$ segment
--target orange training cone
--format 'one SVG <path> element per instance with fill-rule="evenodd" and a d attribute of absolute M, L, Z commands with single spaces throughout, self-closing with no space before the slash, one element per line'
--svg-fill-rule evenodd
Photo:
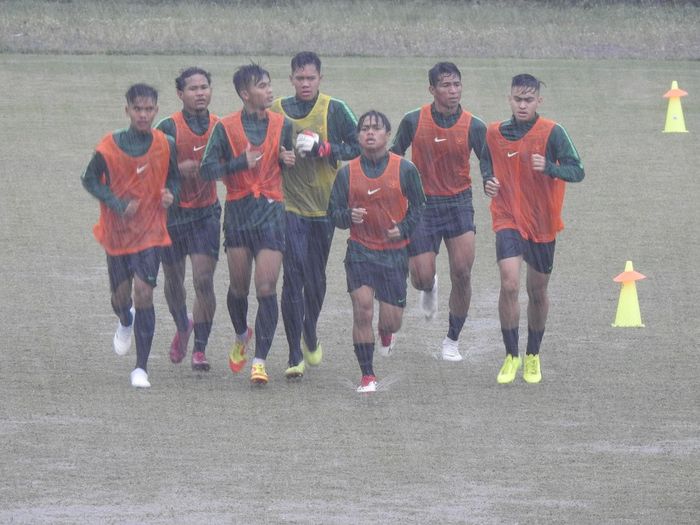
<path fill-rule="evenodd" d="M 681 102 L 680 98 L 687 95 L 686 91 L 679 89 L 677 81 L 672 81 L 672 88 L 664 94 L 664 98 L 668 98 L 669 100 L 665 127 L 663 132 L 687 132 L 685 125 Z"/>
<path fill-rule="evenodd" d="M 622 284 L 615 321 L 612 325 L 614 327 L 644 327 L 641 318 L 635 282 L 645 278 L 644 274 L 634 271 L 632 261 L 627 261 L 625 267 L 625 271 L 614 278 L 613 280 Z"/>

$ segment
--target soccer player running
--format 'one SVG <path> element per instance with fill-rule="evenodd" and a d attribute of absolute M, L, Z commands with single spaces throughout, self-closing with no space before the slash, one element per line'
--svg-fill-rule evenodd
<path fill-rule="evenodd" d="M 214 128 L 206 148 L 200 169 L 201 176 L 208 180 L 223 178 L 227 190 L 224 219 L 224 234 L 230 281 L 227 298 L 227 304 L 231 320 L 236 333 L 236 340 L 229 354 L 229 365 L 233 373 L 239 373 L 247 361 L 246 348 L 254 333 L 247 323 L 249 287 L 253 276 L 258 305 L 255 326 L 255 355 L 251 369 L 251 382 L 258 384 L 268 383 L 265 361 L 272 343 L 279 316 L 276 289 L 285 244 L 284 231 L 284 207 L 282 189 L 282 166 L 293 166 L 295 161 L 291 124 L 281 115 L 267 110 L 274 101 L 269 73 L 257 64 L 243 65 L 233 74 L 233 84 L 243 103 L 243 109 L 221 118 Z"/>
<path fill-rule="evenodd" d="M 143 388 L 151 387 L 146 369 L 155 328 L 155 312 L 153 304 L 153 289 L 156 285 L 160 262 L 158 249 L 171 243 L 167 228 L 167 208 L 175 202 L 179 189 L 179 178 L 174 142 L 161 131 L 152 129 L 152 124 L 158 110 L 158 94 L 154 88 L 145 84 L 134 84 L 126 92 L 126 113 L 130 121 L 130 128 L 106 134 L 98 145 L 81 179 L 86 190 L 100 201 L 100 217 L 93 230 L 95 237 L 105 250 L 111 293 L 111 306 L 120 320 L 113 339 L 114 351 L 122 356 L 129 350 L 133 332 L 136 340 L 136 366 L 130 376 L 132 386 Z"/>
<path fill-rule="evenodd" d="M 177 94 L 183 104 L 182 110 L 159 122 L 156 127 L 175 140 L 179 172 L 182 177 L 179 204 L 168 209 L 168 230 L 173 245 L 161 249 L 161 259 L 165 280 L 164 285 L 166 301 L 176 326 L 176 333 L 171 343 L 169 355 L 172 363 L 180 363 L 187 354 L 189 338 L 194 330 L 194 345 L 191 360 L 192 370 L 208 371 L 210 366 L 205 353 L 216 307 L 213 279 L 219 253 L 221 208 L 218 199 L 215 181 L 203 180 L 199 175 L 199 166 L 209 137 L 218 117 L 210 114 L 208 110 L 212 93 L 210 73 L 198 67 L 183 69 L 175 81 Z M 189 254 L 192 267 L 192 278 L 195 295 L 191 319 L 188 314 L 184 282 L 186 266 L 186 259 Z"/>
<path fill-rule="evenodd" d="M 377 382 L 373 368 L 374 334 L 372 326 L 375 295 L 379 303 L 378 329 L 381 334 L 394 334 L 400 328 L 406 300 L 408 267 L 407 243 L 409 237 L 416 225 L 425 205 L 425 199 L 418 170 L 412 163 L 388 151 L 388 143 L 391 129 L 389 120 L 383 113 L 372 110 L 360 116 L 357 126 L 361 155 L 339 170 L 333 186 L 329 206 L 329 213 L 336 227 L 350 230 L 345 259 L 346 278 L 353 309 L 353 346 L 362 374 L 361 382 L 357 389 L 360 393 L 377 391 Z"/>
<path fill-rule="evenodd" d="M 286 244 L 283 260 L 283 279 L 281 308 L 289 349 L 289 366 L 285 373 L 287 378 L 303 377 L 306 363 L 313 366 L 320 364 L 322 357 L 322 348 L 317 336 L 317 325 L 326 292 L 326 267 L 335 229 L 327 214 L 329 195 L 341 160 L 349 160 L 360 155 L 356 134 L 356 117 L 344 102 L 319 92 L 321 79 L 321 61 L 315 52 L 303 51 L 292 57 L 290 80 L 295 90 L 295 96 L 275 99 L 270 110 L 283 114 L 292 122 L 298 155 L 295 166 L 286 168 L 283 177 L 283 190 L 285 202 Z"/>
<path fill-rule="evenodd" d="M 529 74 L 513 76 L 509 98 L 512 119 L 489 124 L 480 164 L 486 194 L 492 198 L 491 209 L 493 229 L 496 233 L 496 252 L 500 275 L 499 314 L 506 358 L 497 376 L 497 383 L 512 383 L 521 364 L 518 347 L 520 270 L 524 259 L 527 265 L 526 277 L 528 333 L 523 378 L 527 383 L 538 383 L 542 380 L 539 353 L 549 307 L 547 288 L 553 265 L 556 234 L 564 228 L 561 216 L 566 182 L 580 182 L 584 177 L 584 170 L 577 151 L 563 127 L 538 115 L 537 110 L 542 101 L 540 93 L 541 81 Z"/>
<path fill-rule="evenodd" d="M 428 71 L 429 91 L 433 97 L 433 102 L 406 114 L 399 127 L 390 151 L 403 155 L 411 145 L 412 159 L 420 172 L 427 201 L 426 209 L 410 239 L 408 249 L 411 280 L 414 287 L 420 291 L 420 305 L 427 319 L 433 319 L 438 307 L 438 283 L 436 271 L 436 259 L 443 238 L 448 252 L 451 283 L 449 302 L 449 326 L 438 357 L 448 361 L 462 361 L 458 346 L 458 339 L 467 317 L 471 299 L 471 271 L 475 257 L 475 231 L 470 170 L 470 155 L 472 151 L 480 158 L 487 127 L 482 120 L 462 108 L 461 103 L 462 85 L 461 74 L 456 65 L 450 62 L 439 62 Z M 392 346 L 394 341 L 382 336 L 382 346 Z"/>

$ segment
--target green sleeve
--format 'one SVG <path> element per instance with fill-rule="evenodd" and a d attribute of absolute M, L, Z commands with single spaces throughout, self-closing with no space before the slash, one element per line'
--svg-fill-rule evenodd
<path fill-rule="evenodd" d="M 117 213 L 122 214 L 128 206 L 128 202 L 117 198 L 111 190 L 109 185 L 110 178 L 104 158 L 100 153 L 95 152 L 86 169 L 81 178 L 82 185 L 89 193 L 102 202 Z M 104 174 L 105 183 L 101 182 Z"/>
<path fill-rule="evenodd" d="M 171 117 L 167 117 L 157 123 L 155 127 L 166 134 L 176 140 L 176 127 L 174 121 Z"/>
<path fill-rule="evenodd" d="M 247 161 L 244 154 L 234 159 L 233 154 L 224 127 L 219 121 L 213 129 L 207 144 L 200 167 L 200 174 L 204 180 L 216 180 L 233 173 L 247 168 Z"/>
<path fill-rule="evenodd" d="M 328 215 L 335 226 L 341 229 L 348 229 L 351 225 L 351 212 L 348 199 L 349 191 L 349 167 L 346 165 L 339 170 L 334 182 L 329 200 Z"/>
<path fill-rule="evenodd" d="M 469 143 L 471 147 L 478 159 L 481 159 L 482 152 L 485 144 L 486 132 L 487 127 L 484 121 L 477 117 L 472 115 L 469 131 Z"/>
<path fill-rule="evenodd" d="M 179 196 L 181 177 L 178 166 L 176 147 L 174 138 L 171 136 L 166 134 L 170 150 L 170 154 L 167 179 L 166 180 L 166 186 L 174 196 L 174 200 L 173 205 L 177 205 L 179 202 Z"/>
<path fill-rule="evenodd" d="M 583 166 L 577 151 L 572 142 L 569 136 L 563 127 L 557 124 L 552 130 L 547 143 L 546 152 L 546 160 L 545 173 L 554 178 L 558 178 L 568 182 L 580 182 L 585 176 Z"/>
<path fill-rule="evenodd" d="M 400 167 L 400 178 L 402 191 L 408 201 L 408 207 L 406 215 L 402 221 L 396 226 L 398 226 L 403 238 L 409 238 L 416 226 L 425 207 L 426 199 L 418 170 L 412 162 L 402 159 Z"/>
<path fill-rule="evenodd" d="M 331 161 L 336 162 L 342 160 L 350 160 L 360 155 L 360 149 L 357 137 L 356 126 L 357 128 L 357 119 L 355 115 L 345 102 L 335 99 L 331 99 L 328 111 L 328 141 L 331 146 Z"/>
<path fill-rule="evenodd" d="M 390 148 L 390 151 L 396 154 L 403 156 L 411 145 L 417 128 L 420 113 L 420 109 L 405 114 L 399 125 L 392 144 Z"/>
<path fill-rule="evenodd" d="M 493 171 L 493 167 L 491 153 L 487 143 L 485 139 L 483 145 L 479 159 L 480 169 L 484 186 L 486 182 L 494 178 Z"/>

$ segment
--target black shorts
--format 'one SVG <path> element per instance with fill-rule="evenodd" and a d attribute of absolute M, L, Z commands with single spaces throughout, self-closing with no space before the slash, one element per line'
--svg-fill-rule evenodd
<path fill-rule="evenodd" d="M 366 285 L 374 290 L 376 298 L 380 301 L 403 308 L 406 306 L 408 270 L 404 268 L 391 268 L 371 262 L 345 262 L 348 293 Z"/>
<path fill-rule="evenodd" d="M 450 239 L 471 231 L 475 233 L 474 214 L 474 209 L 470 198 L 468 203 L 451 205 L 435 206 L 429 206 L 425 208 L 411 237 L 407 250 L 410 257 L 429 252 L 439 253 L 440 245 L 443 239 Z"/>
<path fill-rule="evenodd" d="M 522 255 L 524 260 L 537 271 L 544 274 L 549 274 L 552 272 L 555 249 L 555 240 L 547 243 L 539 243 L 527 240 L 522 237 L 518 230 L 512 229 L 505 229 L 496 232 L 496 249 L 497 261 L 507 258 L 514 257 Z"/>
<path fill-rule="evenodd" d="M 136 275 L 143 281 L 152 287 L 156 287 L 160 263 L 160 248 L 154 247 L 132 254 L 116 256 L 107 255 L 107 265 L 110 284 L 110 289 L 113 293 L 120 284 Z"/>
<path fill-rule="evenodd" d="M 169 226 L 168 231 L 172 241 L 171 246 L 161 248 L 161 261 L 165 264 L 171 265 L 183 259 L 188 255 L 197 254 L 203 254 L 218 260 L 220 247 L 221 229 L 220 215 L 221 211 L 219 207 L 218 214 L 212 214 L 191 222 Z"/>
<path fill-rule="evenodd" d="M 269 224 L 255 228 L 249 229 L 239 229 L 232 225 L 224 224 L 224 244 L 226 248 L 236 248 L 243 247 L 248 248 L 252 253 L 256 257 L 260 250 L 267 249 L 282 252 L 285 250 L 285 233 L 283 223 L 276 221 Z"/>

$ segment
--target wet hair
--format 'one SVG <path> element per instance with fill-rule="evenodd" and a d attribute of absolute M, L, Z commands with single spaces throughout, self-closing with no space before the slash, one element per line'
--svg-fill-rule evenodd
<path fill-rule="evenodd" d="M 430 69 L 428 73 L 429 84 L 432 86 L 436 86 L 442 77 L 446 75 L 456 75 L 461 81 L 461 72 L 455 64 L 451 62 L 439 62 Z"/>
<path fill-rule="evenodd" d="M 233 75 L 233 84 L 237 93 L 240 97 L 242 91 L 246 90 L 249 86 L 257 84 L 262 78 L 266 76 L 270 78 L 269 72 L 256 63 L 251 63 L 251 64 L 240 66 Z"/>
<path fill-rule="evenodd" d="M 291 63 L 291 70 L 293 74 L 297 69 L 303 68 L 308 65 L 314 65 L 319 73 L 321 72 L 321 60 L 315 52 L 309 51 L 302 51 L 297 54 L 292 58 Z"/>
<path fill-rule="evenodd" d="M 359 133 L 361 128 L 363 124 L 366 119 L 373 120 L 383 125 L 387 132 L 391 132 L 391 126 L 390 122 L 388 118 L 384 113 L 374 110 L 369 110 L 363 114 L 358 118 L 356 131 Z"/>
<path fill-rule="evenodd" d="M 190 77 L 199 74 L 205 76 L 209 85 L 211 85 L 211 74 L 205 70 L 199 67 L 195 66 L 181 70 L 180 74 L 175 80 L 176 89 L 179 91 L 183 91 L 186 85 L 186 80 Z"/>
<path fill-rule="evenodd" d="M 523 88 L 527 91 L 532 91 L 538 94 L 541 86 L 545 86 L 544 82 L 529 74 L 518 74 L 512 78 L 511 89 L 518 87 Z"/>
<path fill-rule="evenodd" d="M 128 104 L 133 104 L 137 98 L 141 97 L 146 98 L 152 98 L 155 104 L 158 100 L 158 94 L 157 90 L 153 87 L 149 85 L 142 83 L 138 83 L 129 87 L 125 95 L 126 100 Z"/>

